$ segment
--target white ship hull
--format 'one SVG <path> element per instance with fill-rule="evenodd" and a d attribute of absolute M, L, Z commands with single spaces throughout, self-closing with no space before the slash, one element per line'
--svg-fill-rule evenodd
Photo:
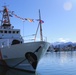
<path fill-rule="evenodd" d="M 31 71 L 35 71 L 38 63 L 41 58 L 46 52 L 50 45 L 48 42 L 45 42 L 42 41 L 38 42 L 32 42 L 28 43 L 18 44 L 6 47 L 0 49 L 0 64 L 2 65 L 6 65 L 12 68 L 23 69 L 24 70 Z"/>

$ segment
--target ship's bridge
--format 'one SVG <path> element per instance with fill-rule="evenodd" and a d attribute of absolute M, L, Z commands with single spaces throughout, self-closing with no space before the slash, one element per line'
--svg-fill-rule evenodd
<path fill-rule="evenodd" d="M 4 28 L 6 29 L 0 29 L 0 47 L 10 46 L 11 45 L 23 43 L 23 40 L 20 34 L 20 29 L 8 29 Z"/>
<path fill-rule="evenodd" d="M 18 29 L 0 29 L 0 39 L 6 39 L 4 38 L 8 39 L 15 38 L 20 38 L 20 30 Z"/>

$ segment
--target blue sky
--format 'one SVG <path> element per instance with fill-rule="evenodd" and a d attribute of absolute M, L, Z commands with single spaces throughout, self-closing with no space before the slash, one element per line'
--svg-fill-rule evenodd
<path fill-rule="evenodd" d="M 43 21 L 44 19 L 44 23 L 42 24 L 43 32 L 43 36 L 46 37 L 47 37 L 47 41 L 51 42 L 62 41 L 64 42 L 69 41 L 74 41 L 75 43 L 76 39 L 76 0 L 0 0 L 0 9 L 2 9 L 2 7 L 5 3 L 6 4 L 9 10 L 14 11 L 15 14 L 23 18 L 28 18 L 37 19 L 39 16 L 38 10 L 40 9 L 41 11 L 41 15 Z M 24 22 L 20 19 L 13 16 L 11 19 L 12 26 L 13 24 L 15 28 L 20 28 L 21 30 L 21 34 L 25 36 L 28 35 L 35 34 L 37 26 L 38 26 L 38 22 L 36 21 L 32 23 L 31 23 L 27 21 Z M 0 17 L 1 19 L 1 15 Z M 23 32 L 24 30 L 24 34 Z"/>

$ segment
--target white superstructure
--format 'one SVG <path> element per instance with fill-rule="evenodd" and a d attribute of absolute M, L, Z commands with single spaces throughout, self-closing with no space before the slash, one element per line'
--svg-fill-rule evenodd
<path fill-rule="evenodd" d="M 23 43 L 23 40 L 20 34 L 20 29 L 14 29 L 14 25 L 13 27 L 10 23 L 9 14 L 10 16 L 8 9 L 7 10 L 6 6 L 4 6 L 4 10 L 0 11 L 0 13 L 1 11 L 3 15 L 2 16 L 1 24 L 0 29 L 0 49 L 2 47 L 6 47 L 7 46 L 16 44 Z"/>

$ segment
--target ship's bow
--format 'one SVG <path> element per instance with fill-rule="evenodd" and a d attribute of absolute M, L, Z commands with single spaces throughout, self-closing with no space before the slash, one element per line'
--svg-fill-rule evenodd
<path fill-rule="evenodd" d="M 7 64 L 9 67 L 21 69 L 31 71 L 35 71 L 37 67 L 38 62 L 39 62 L 42 57 L 43 56 L 44 56 L 48 49 L 50 45 L 50 43 L 42 41 L 37 41 L 39 42 L 32 42 L 20 44 L 9 46 L 11 47 L 6 47 L 1 49 L 1 57 L 2 55 L 1 60 L 2 60 L 6 63 L 5 66 Z"/>
<path fill-rule="evenodd" d="M 37 66 L 37 65 L 40 60 L 46 53 L 50 45 L 50 43 L 42 41 L 38 42 L 35 42 L 34 48 L 35 48 L 34 52 L 27 52 L 25 56 L 26 56 L 27 59 L 30 63 L 35 70 Z"/>

